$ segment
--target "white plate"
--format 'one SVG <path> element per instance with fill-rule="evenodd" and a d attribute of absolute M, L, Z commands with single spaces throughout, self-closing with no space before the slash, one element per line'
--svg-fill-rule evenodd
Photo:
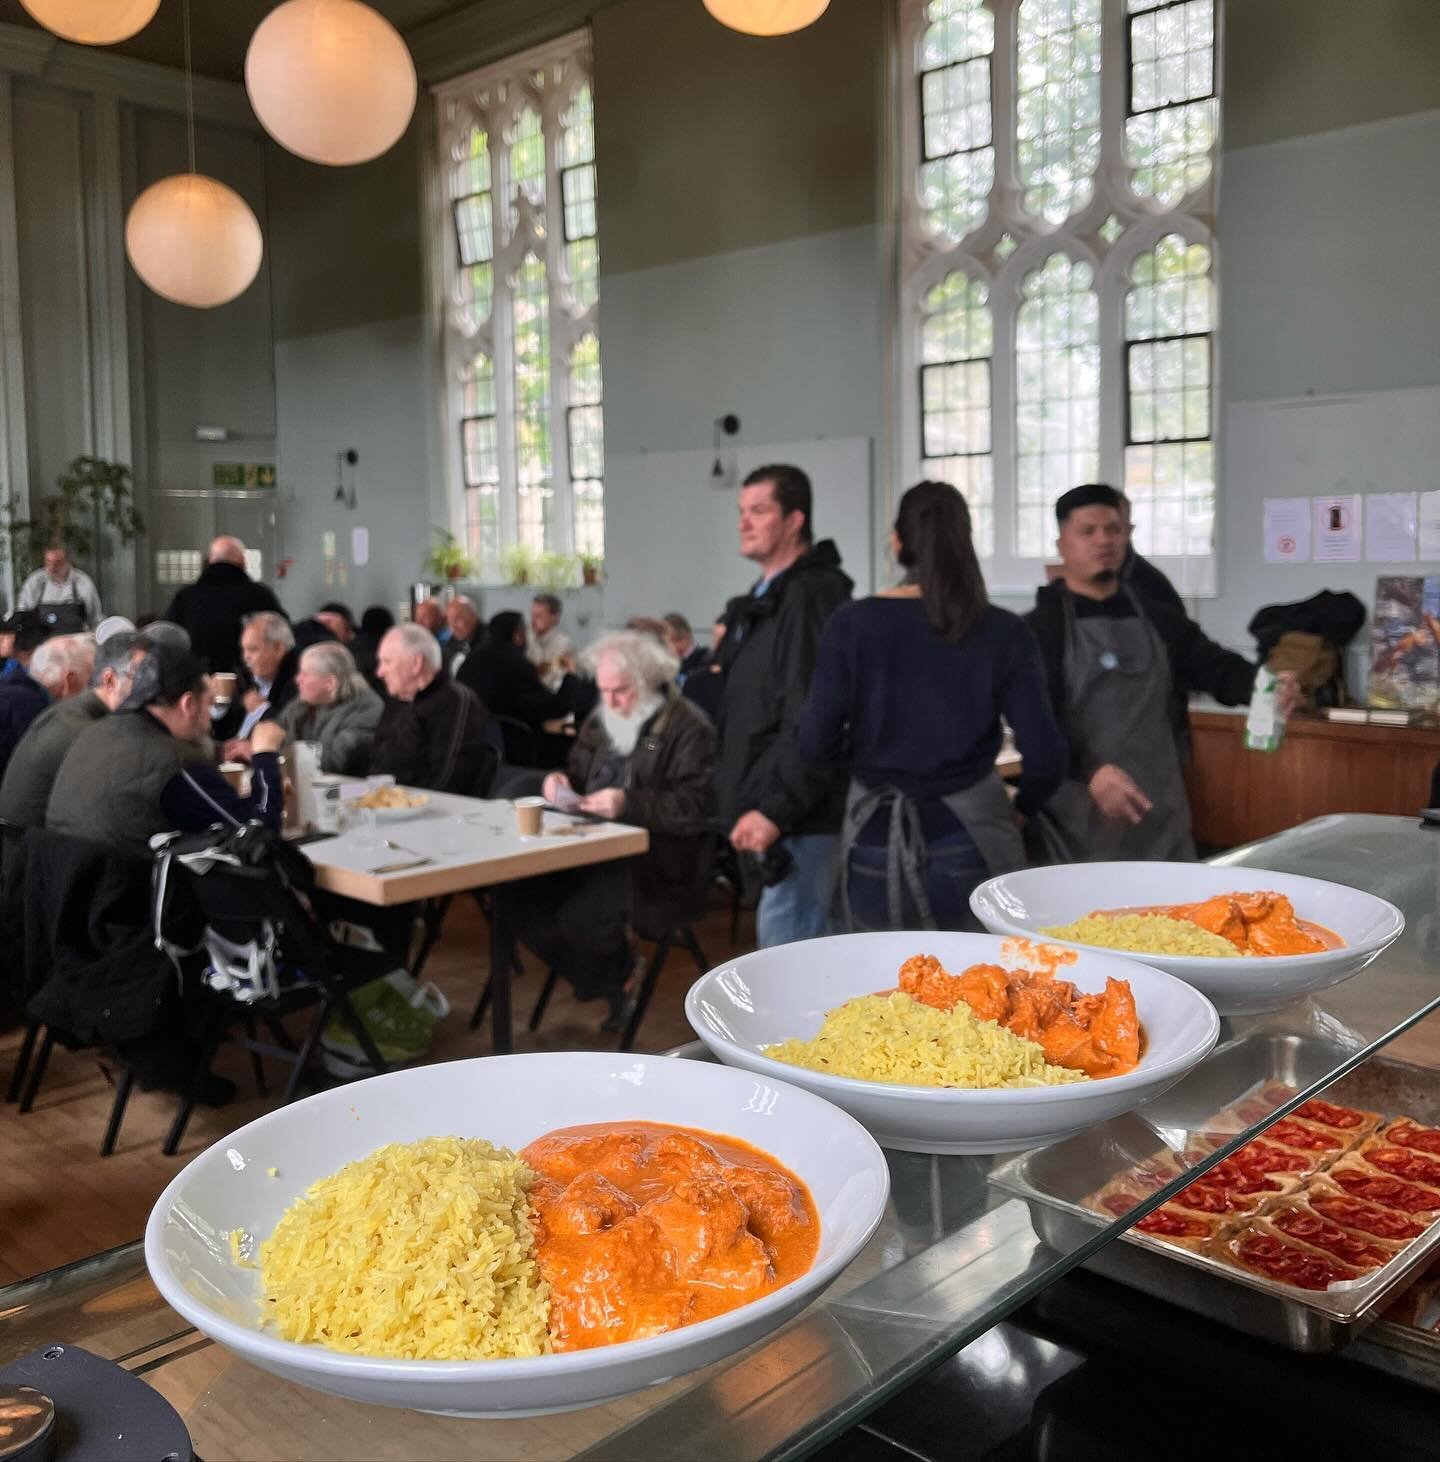
<path fill-rule="evenodd" d="M 763 1054 L 763 1047 L 791 1037 L 806 1039 L 817 1034 L 826 1012 L 855 997 L 895 987 L 900 965 L 913 954 L 932 953 L 957 974 L 974 963 L 1002 963 L 1002 940 L 985 934 L 903 932 L 833 936 L 753 952 L 704 975 L 688 993 L 685 1012 L 697 1034 L 722 1061 L 805 1087 L 844 1108 L 863 1123 L 886 1148 L 951 1154 L 1013 1151 L 1049 1143 L 1131 1110 L 1161 1093 L 1203 1059 L 1218 1039 L 1219 1019 L 1206 997 L 1156 969 L 1089 952 L 1062 973 L 1084 991 L 1103 991 L 1106 976 L 1130 980 L 1148 1045 L 1136 1070 L 1121 1076 L 1055 1087 L 987 1090 L 909 1086 L 834 1076 L 775 1061 Z"/>
<path fill-rule="evenodd" d="M 1039 936 L 1040 928 L 1067 924 L 1098 910 L 1198 902 L 1219 893 L 1266 890 L 1289 896 L 1299 917 L 1325 926 L 1345 940 L 1345 948 L 1297 956 L 1223 958 L 1191 957 L 1109 950 L 1103 952 L 1163 969 L 1205 993 L 1222 1014 L 1250 1014 L 1278 1009 L 1308 994 L 1342 982 L 1363 970 L 1404 931 L 1404 914 L 1388 901 L 1345 885 L 1250 867 L 1227 867 L 1190 863 L 1114 863 L 1060 865 L 1025 870 L 986 881 L 973 892 L 970 907 L 982 924 L 994 933 Z"/>
<path fill-rule="evenodd" d="M 373 811 L 377 824 L 382 824 L 409 821 L 429 811 L 432 804 L 427 795 L 425 801 L 417 805 L 406 807 L 372 808 L 359 808 L 354 810 L 363 813 Z"/>
<path fill-rule="evenodd" d="M 890 1182 L 884 1156 L 863 1129 L 840 1110 L 795 1087 L 704 1063 L 621 1053 L 546 1053 L 487 1058 L 412 1068 L 318 1094 L 251 1122 L 198 1156 L 170 1183 L 150 1214 L 144 1244 L 150 1275 L 166 1301 L 191 1324 L 255 1365 L 288 1380 L 359 1401 L 454 1414 L 512 1416 L 574 1408 L 609 1400 L 710 1364 L 763 1337 L 799 1312 L 839 1275 L 866 1243 L 884 1211 Z M 769 1153 L 807 1182 L 821 1217 L 818 1257 L 807 1274 L 761 1299 L 724 1315 L 652 1339 L 533 1359 L 445 1362 L 367 1358 L 283 1340 L 260 1329 L 257 1270 L 232 1263 L 228 1235 L 237 1227 L 263 1241 L 290 1203 L 316 1181 L 385 1144 L 439 1135 L 478 1136 L 517 1149 L 554 1128 L 609 1120 L 648 1120 L 699 1128 L 739 1138 Z"/>

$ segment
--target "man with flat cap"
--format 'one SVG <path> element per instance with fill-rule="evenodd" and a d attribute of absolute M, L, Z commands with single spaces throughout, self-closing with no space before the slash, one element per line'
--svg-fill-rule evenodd
<path fill-rule="evenodd" d="M 1056 505 L 1063 576 L 1041 588 L 1027 620 L 1040 643 L 1056 717 L 1071 747 L 1068 777 L 1038 816 L 1044 849 L 1054 861 L 1184 860 L 1196 857 L 1182 768 L 1187 696 L 1203 692 L 1230 706 L 1250 699 L 1257 666 L 1211 641 L 1181 610 L 1138 593 L 1121 577 L 1128 545 L 1122 496 L 1110 486 L 1092 483 L 1064 493 Z M 1281 702 L 1287 710 L 1294 697 L 1294 682 L 1282 677 Z"/>

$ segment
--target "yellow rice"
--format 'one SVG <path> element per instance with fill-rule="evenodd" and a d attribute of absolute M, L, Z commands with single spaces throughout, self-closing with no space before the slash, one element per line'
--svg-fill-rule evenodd
<path fill-rule="evenodd" d="M 1092 913 L 1067 925 L 1044 928 L 1041 932 L 1049 936 L 1100 947 L 1175 956 L 1221 957 L 1242 957 L 1242 952 L 1230 941 L 1189 921 L 1158 914 L 1108 914 Z"/>
<path fill-rule="evenodd" d="M 533 1356 L 548 1352 L 549 1291 L 534 1257 L 533 1213 L 527 1195 L 535 1174 L 510 1151 L 477 1139 L 446 1137 L 386 1146 L 315 1184 L 286 1211 L 259 1253 L 267 1316 L 284 1338 L 368 1356 L 445 1360 Z"/>
<path fill-rule="evenodd" d="M 1058 1085 L 1089 1079 L 1083 1073 L 1047 1064 L 1039 1044 L 1018 1036 L 994 1022 L 977 1018 L 970 1006 L 962 1001 L 948 1014 L 897 992 L 858 998 L 827 1013 L 819 1033 L 810 1040 L 791 1039 L 765 1048 L 765 1054 L 773 1059 L 833 1075 L 883 1082 L 932 1087 L 1005 1088 Z"/>

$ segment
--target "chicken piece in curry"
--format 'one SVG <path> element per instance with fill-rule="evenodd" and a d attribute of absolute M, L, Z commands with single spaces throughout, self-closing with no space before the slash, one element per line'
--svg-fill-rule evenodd
<path fill-rule="evenodd" d="M 809 1269 L 819 1248 L 820 1224 L 813 1200 L 802 1181 L 765 1154 L 733 1138 L 656 1123 L 624 1122 L 562 1128 L 531 1143 L 520 1155 L 538 1175 L 528 1194 L 536 1214 L 537 1259 L 551 1290 L 550 1330 L 555 1351 L 572 1351 L 649 1337 L 722 1314 L 790 1282 Z"/>
<path fill-rule="evenodd" d="M 957 975 L 946 972 L 937 957 L 917 954 L 900 966 L 899 989 L 921 1003 L 949 1012 L 963 999 L 981 1019 L 994 1021 L 1021 1037 L 1040 1044 L 1049 1063 L 1081 1071 L 1094 1078 L 1119 1075 L 1134 1069 L 1141 1057 L 1142 1033 L 1130 982 L 1108 978 L 1104 993 L 1082 994 L 1072 982 L 1056 978 L 1052 970 L 1015 971 L 988 964 L 975 965 Z"/>
<path fill-rule="evenodd" d="M 1218 895 L 1197 903 L 1179 905 L 1155 910 L 1172 918 L 1189 921 L 1231 942 L 1243 953 L 1261 956 L 1275 956 L 1314 953 L 1341 946 L 1339 938 L 1320 926 L 1298 919 L 1290 899 L 1274 892 L 1249 892 Z"/>

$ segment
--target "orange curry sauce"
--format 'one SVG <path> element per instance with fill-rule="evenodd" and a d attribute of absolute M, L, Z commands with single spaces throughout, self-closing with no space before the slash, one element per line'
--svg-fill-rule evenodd
<path fill-rule="evenodd" d="M 1135 1069 L 1142 1050 L 1142 1031 L 1129 981 L 1107 978 L 1104 994 L 1082 994 L 1072 982 L 1055 978 L 1052 968 L 1037 972 L 1008 970 L 996 965 L 978 964 L 957 975 L 948 974 L 934 956 L 917 954 L 901 965 L 898 988 L 921 1003 L 949 1012 L 963 999 L 979 1018 L 992 1021 L 1041 1046 L 1049 1063 L 1084 1072 L 1094 1079 L 1118 1075 Z"/>
<path fill-rule="evenodd" d="M 1126 909 L 1118 912 L 1129 914 L 1158 914 L 1192 923 L 1233 943 L 1242 953 L 1271 957 L 1315 953 L 1344 947 L 1344 940 L 1327 928 L 1297 917 L 1289 897 L 1271 892 L 1220 894 L 1198 903 Z"/>
<path fill-rule="evenodd" d="M 805 1273 L 814 1261 L 820 1238 L 819 1216 L 806 1185 L 768 1155 L 732 1137 L 664 1124 L 637 1121 L 576 1126 L 551 1132 L 527 1146 L 519 1156 L 538 1174 L 529 1196 L 537 1215 L 537 1259 L 551 1290 L 550 1334 L 556 1351 L 572 1351 L 649 1337 L 719 1315 L 758 1298 Z"/>

